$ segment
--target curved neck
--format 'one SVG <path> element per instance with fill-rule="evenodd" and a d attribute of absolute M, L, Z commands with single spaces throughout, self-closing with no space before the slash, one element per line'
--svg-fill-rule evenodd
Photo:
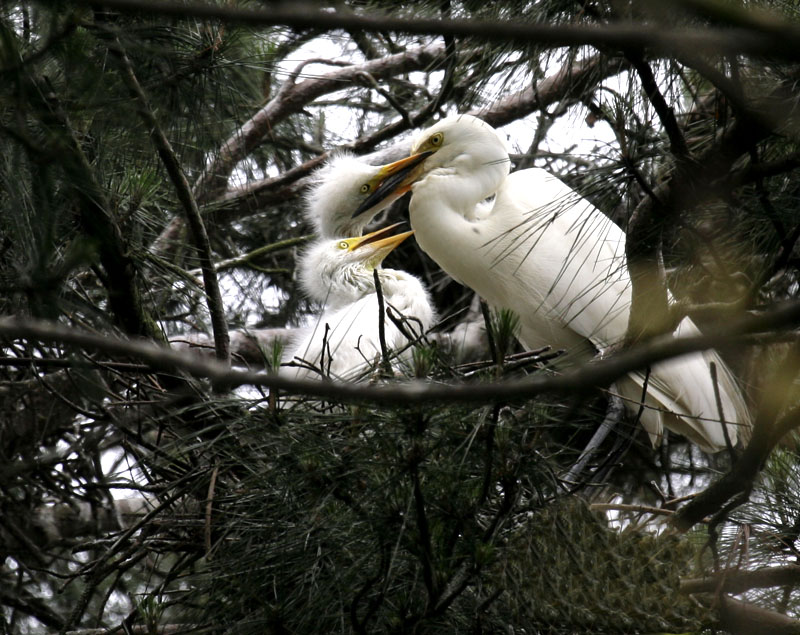
<path fill-rule="evenodd" d="M 441 195 L 438 181 L 434 187 L 429 187 L 430 181 L 422 181 L 416 185 L 409 207 L 410 223 L 415 232 L 415 238 L 420 247 L 449 274 L 462 283 L 470 278 L 471 261 L 470 254 L 477 254 L 486 241 L 491 223 L 489 219 L 473 221 L 475 204 L 468 204 L 466 195 L 460 201 Z"/>

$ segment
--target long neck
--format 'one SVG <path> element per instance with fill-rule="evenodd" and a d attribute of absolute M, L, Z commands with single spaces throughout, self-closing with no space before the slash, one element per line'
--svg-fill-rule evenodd
<path fill-rule="evenodd" d="M 480 293 L 486 292 L 478 288 L 488 286 L 491 272 L 484 268 L 473 266 L 475 259 L 493 233 L 491 215 L 485 220 L 473 221 L 475 204 L 467 201 L 466 197 L 454 200 L 446 195 L 441 195 L 440 181 L 425 180 L 415 185 L 409 208 L 411 225 L 414 230 L 417 243 L 438 265 L 459 282 L 471 287 Z"/>

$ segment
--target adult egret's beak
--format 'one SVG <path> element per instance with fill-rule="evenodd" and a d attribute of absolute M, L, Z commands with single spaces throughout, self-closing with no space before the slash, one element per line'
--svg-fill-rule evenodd
<path fill-rule="evenodd" d="M 410 189 L 411 184 L 419 177 L 421 170 L 421 165 L 427 157 L 431 155 L 433 151 L 425 151 L 386 165 L 380 168 L 377 176 L 372 180 L 379 184 L 353 213 L 352 217 L 356 217 L 362 213 L 372 208 L 392 194 L 403 194 Z"/>
<path fill-rule="evenodd" d="M 392 235 L 391 231 L 403 223 L 397 223 L 360 237 L 350 238 L 344 240 L 348 245 L 348 251 L 352 251 L 359 250 L 360 254 L 363 250 L 363 259 L 368 268 L 374 268 L 378 266 L 388 254 L 407 238 L 413 234 L 413 230 Z"/>

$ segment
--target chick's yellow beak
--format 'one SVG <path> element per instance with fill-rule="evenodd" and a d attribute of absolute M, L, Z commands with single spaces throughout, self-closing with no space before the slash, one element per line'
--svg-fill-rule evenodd
<path fill-rule="evenodd" d="M 401 195 L 408 191 L 411 185 L 419 176 L 422 170 L 422 163 L 432 154 L 431 150 L 417 153 L 395 162 L 382 166 L 371 182 L 378 184 L 355 211 L 352 217 L 356 217 L 379 204 L 383 200 L 394 194 Z"/>
<path fill-rule="evenodd" d="M 364 261 L 368 268 L 374 268 L 378 266 L 388 254 L 406 239 L 414 233 L 413 230 L 404 232 L 397 234 L 391 234 L 392 230 L 403 223 L 397 223 L 360 237 L 346 239 L 344 242 L 348 242 L 348 251 L 353 251 L 358 250 L 363 251 Z"/>

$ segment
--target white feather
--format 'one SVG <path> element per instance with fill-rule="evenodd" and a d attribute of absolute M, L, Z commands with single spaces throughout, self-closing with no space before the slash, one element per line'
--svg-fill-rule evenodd
<path fill-rule="evenodd" d="M 616 224 L 554 176 L 538 168 L 509 174 L 509 161 L 504 142 L 489 125 L 473 117 L 464 115 L 445 119 L 421 134 L 411 153 L 434 149 L 414 186 L 409 213 L 418 244 L 451 276 L 474 290 L 494 307 L 512 309 L 520 318 L 519 338 L 529 349 L 547 345 L 570 350 L 572 359 L 587 360 L 595 353 L 623 340 L 626 331 L 631 301 L 630 281 L 625 262 L 625 234 Z M 735 444 L 740 429 L 749 430 L 751 416 L 729 370 L 715 352 L 691 354 L 652 366 L 642 422 L 654 443 L 659 442 L 664 427 L 685 435 L 707 452 L 725 448 L 723 428 L 719 418 L 709 366 L 712 361 L 717 365 L 721 401 L 730 440 Z M 635 372 L 617 384 L 632 413 L 638 410 L 645 375 Z M 696 326 L 687 317 L 676 330 L 678 336 L 696 333 Z M 497 195 L 488 215 L 481 202 L 493 194 Z M 444 137 L 437 147 L 430 142 L 438 133 Z"/>
<path fill-rule="evenodd" d="M 337 380 L 357 380 L 364 372 L 376 367 L 381 355 L 379 305 L 372 272 L 359 263 L 343 262 L 338 269 L 330 269 L 333 273 L 324 292 L 330 300 L 311 330 L 292 352 L 290 358 L 307 363 L 284 373 L 288 376 L 299 378 L 319 378 L 323 375 Z M 428 330 L 435 323 L 435 315 L 426 290 L 418 279 L 405 272 L 382 268 L 379 273 L 385 306 L 384 320 L 385 342 L 388 350 L 399 354 L 391 364 L 398 370 L 410 364 L 412 353 L 410 346 L 417 337 Z M 390 306 L 405 325 L 410 340 L 387 315 Z M 317 293 L 321 290 L 322 281 L 317 281 Z M 307 368 L 305 364 L 312 366 L 318 370 Z"/>

